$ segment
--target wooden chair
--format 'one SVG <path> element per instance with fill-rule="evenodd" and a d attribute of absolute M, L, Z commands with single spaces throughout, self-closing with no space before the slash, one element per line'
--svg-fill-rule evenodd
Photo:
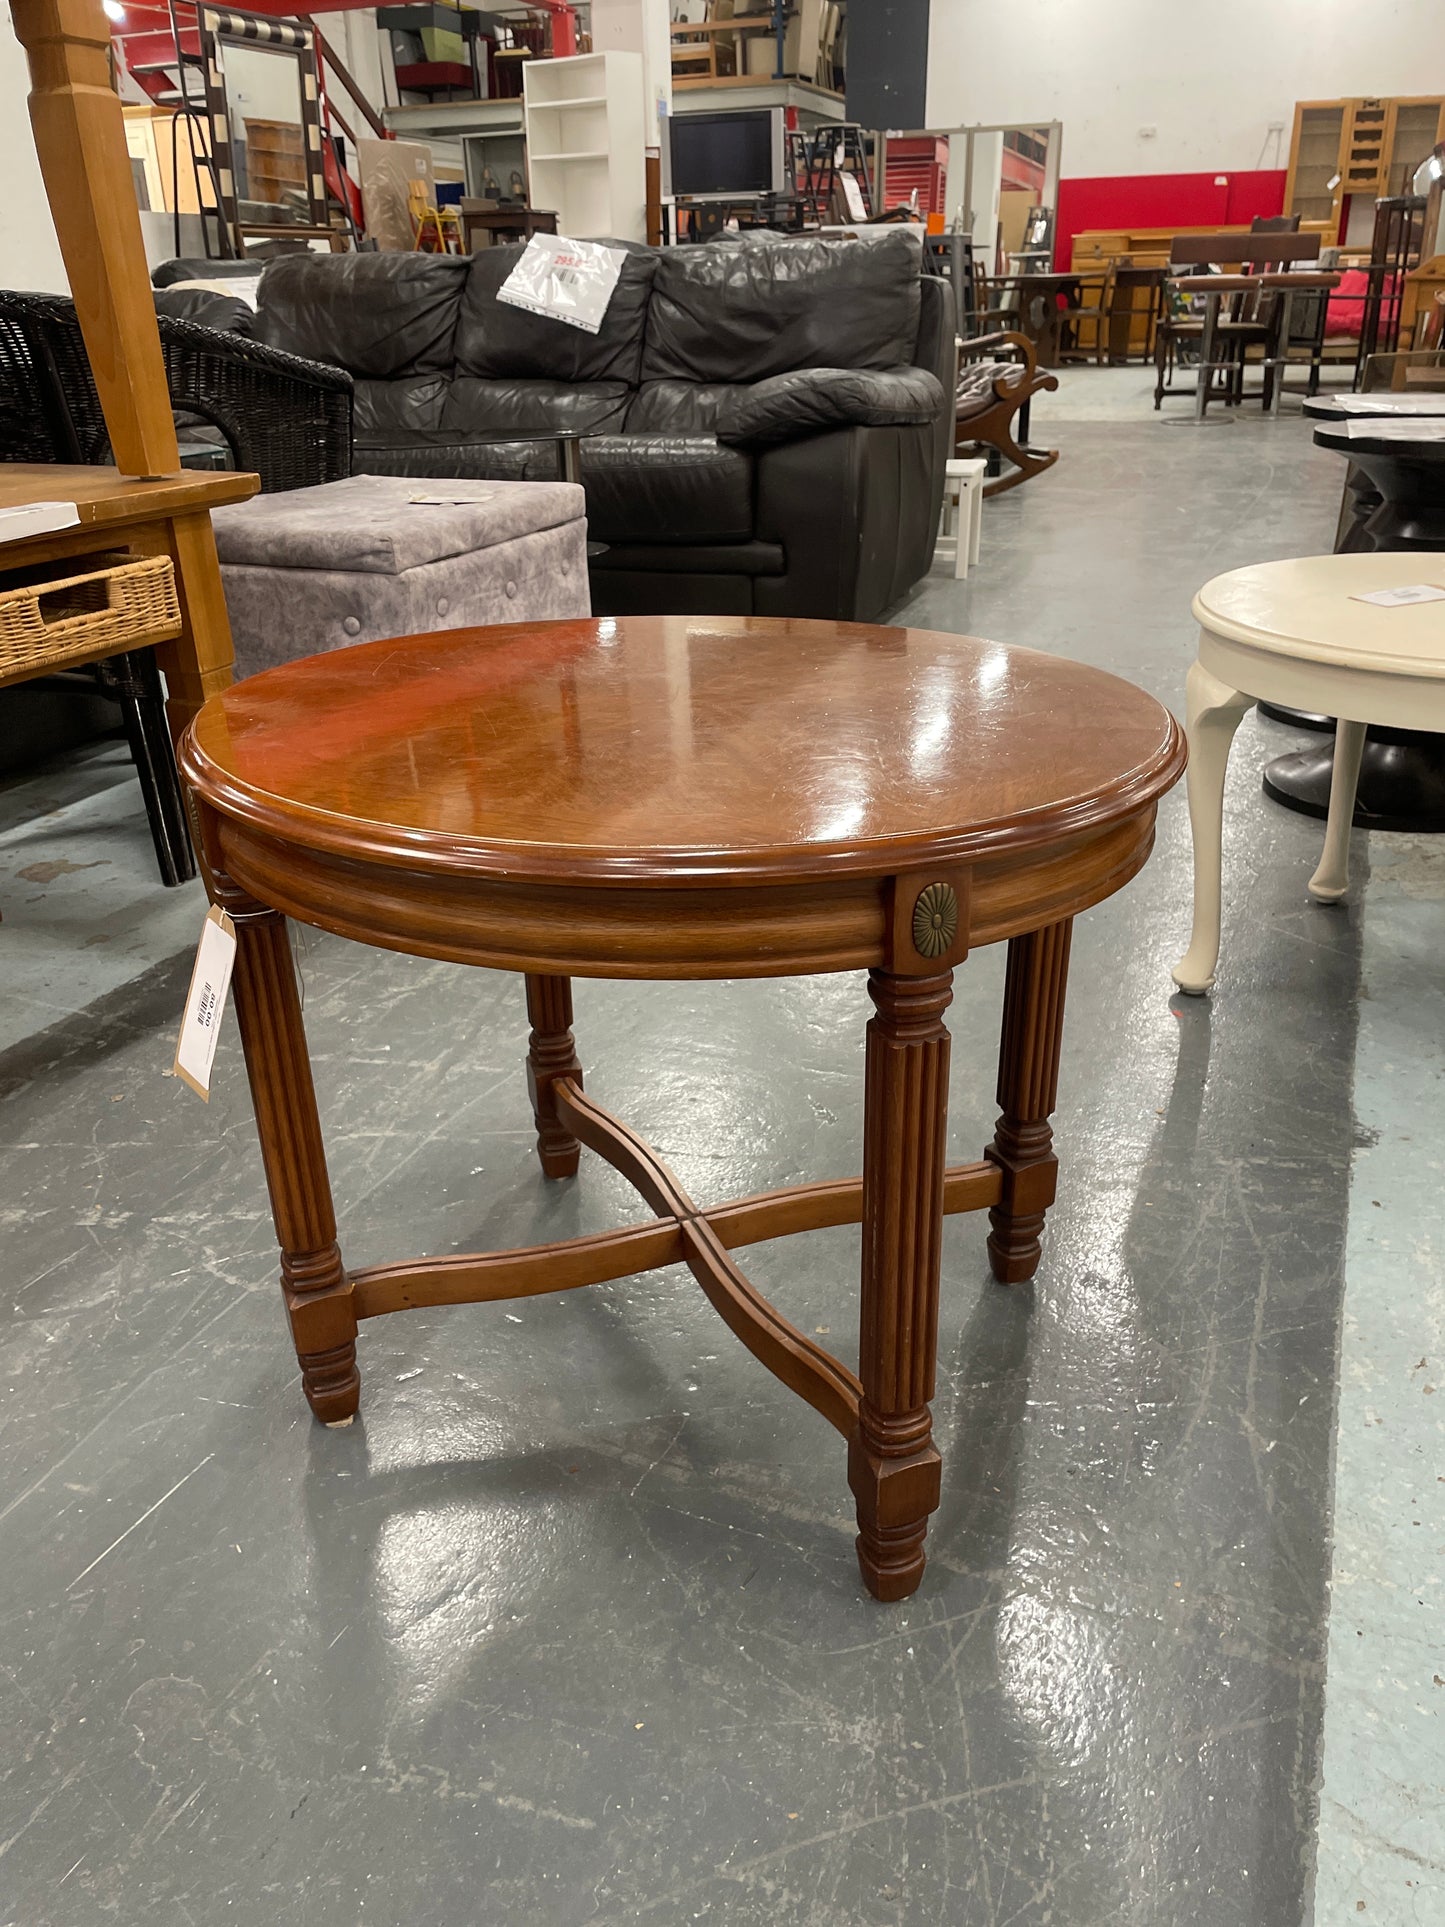
<path fill-rule="evenodd" d="M 408 207 L 414 235 L 414 246 L 418 252 L 461 253 L 465 251 L 460 212 L 452 206 L 440 207 L 433 198 L 429 185 L 424 178 L 414 178 L 408 181 Z"/>
<path fill-rule="evenodd" d="M 985 497 L 1001 493 L 1044 471 L 1058 460 L 1058 450 L 1037 449 L 1028 443 L 1028 409 L 1032 396 L 1042 390 L 1056 390 L 1058 376 L 1039 369 L 1033 344 L 1023 335 L 1013 331 L 1001 331 L 960 342 L 961 363 L 956 400 L 954 452 L 956 459 L 979 447 L 994 451 L 1012 465 L 1012 471 L 991 477 L 983 489 Z M 981 354 L 993 357 L 970 369 L 964 364 Z M 1015 416 L 1018 420 L 1018 434 L 1014 432 Z"/>
<path fill-rule="evenodd" d="M 1077 359 L 1091 354 L 1096 366 L 1103 366 L 1106 356 L 1115 282 L 1113 264 L 1104 267 L 1101 280 L 1098 270 L 1081 272 L 1077 285 L 1078 299 L 1066 303 L 1058 309 L 1057 322 L 1059 328 L 1061 358 Z M 1093 349 L 1084 348 L 1079 337 L 1080 322 L 1092 322 L 1094 330 Z M 1089 301 L 1082 298 L 1086 284 L 1098 280 L 1097 300 Z M 1073 337 L 1066 344 L 1065 335 Z"/>
<path fill-rule="evenodd" d="M 1006 329 L 1016 330 L 1019 322 L 1019 306 L 1017 296 L 1007 293 L 1007 283 L 996 280 L 975 262 L 972 274 L 972 301 L 958 301 L 959 330 L 965 335 L 976 339 L 972 331 L 978 329 L 984 334 L 997 333 L 999 323 Z"/>

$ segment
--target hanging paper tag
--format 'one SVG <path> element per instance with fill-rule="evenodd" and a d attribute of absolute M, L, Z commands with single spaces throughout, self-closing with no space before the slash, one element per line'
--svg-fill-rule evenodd
<path fill-rule="evenodd" d="M 626 250 L 583 240 L 533 234 L 514 267 L 499 288 L 495 298 L 596 335 L 599 330 L 626 259 Z"/>
<path fill-rule="evenodd" d="M 200 940 L 175 1053 L 174 1073 L 208 1102 L 209 1085 L 236 952 L 235 924 L 223 910 L 214 905 L 209 909 Z"/>

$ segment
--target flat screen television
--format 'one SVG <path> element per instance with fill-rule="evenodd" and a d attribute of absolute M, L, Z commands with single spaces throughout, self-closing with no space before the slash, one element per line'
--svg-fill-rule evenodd
<path fill-rule="evenodd" d="M 663 187 L 664 193 L 689 200 L 729 200 L 787 191 L 782 108 L 682 113 L 669 116 Z"/>

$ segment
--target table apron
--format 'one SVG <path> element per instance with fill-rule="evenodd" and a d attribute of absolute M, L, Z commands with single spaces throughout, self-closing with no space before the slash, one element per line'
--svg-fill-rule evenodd
<path fill-rule="evenodd" d="M 794 884 L 625 887 L 568 883 L 514 883 L 489 877 L 414 870 L 318 852 L 266 835 L 200 804 L 208 868 L 255 902 L 343 937 L 399 952 L 514 971 L 612 979 L 698 980 L 795 976 L 887 966 L 892 877 L 841 877 Z M 939 863 L 939 878 L 967 877 L 967 944 L 981 946 L 1064 921 L 1122 888 L 1142 867 L 1153 845 L 1155 805 L 1152 800 L 1120 818 L 1024 851 L 1005 850 L 964 865 Z M 905 873 L 913 880 L 932 873 L 915 860 Z"/>
<path fill-rule="evenodd" d="M 1281 654 L 1266 647 L 1246 644 L 1201 628 L 1198 659 L 1203 667 L 1228 686 L 1258 700 L 1383 727 L 1445 731 L 1445 679 L 1393 671 L 1385 666 L 1369 669 Z"/>

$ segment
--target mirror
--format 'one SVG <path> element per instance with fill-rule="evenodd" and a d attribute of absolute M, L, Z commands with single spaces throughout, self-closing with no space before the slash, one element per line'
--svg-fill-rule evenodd
<path fill-rule="evenodd" d="M 232 155 L 237 197 L 243 221 L 310 225 L 301 76 L 294 54 L 249 45 L 222 44 L 222 58 L 232 137 Z"/>
<path fill-rule="evenodd" d="M 251 239 L 329 236 L 313 30 L 300 22 L 227 12 L 202 6 L 198 10 L 208 111 L 213 132 L 213 153 L 219 189 L 222 248 L 235 258 L 248 253 Z"/>

